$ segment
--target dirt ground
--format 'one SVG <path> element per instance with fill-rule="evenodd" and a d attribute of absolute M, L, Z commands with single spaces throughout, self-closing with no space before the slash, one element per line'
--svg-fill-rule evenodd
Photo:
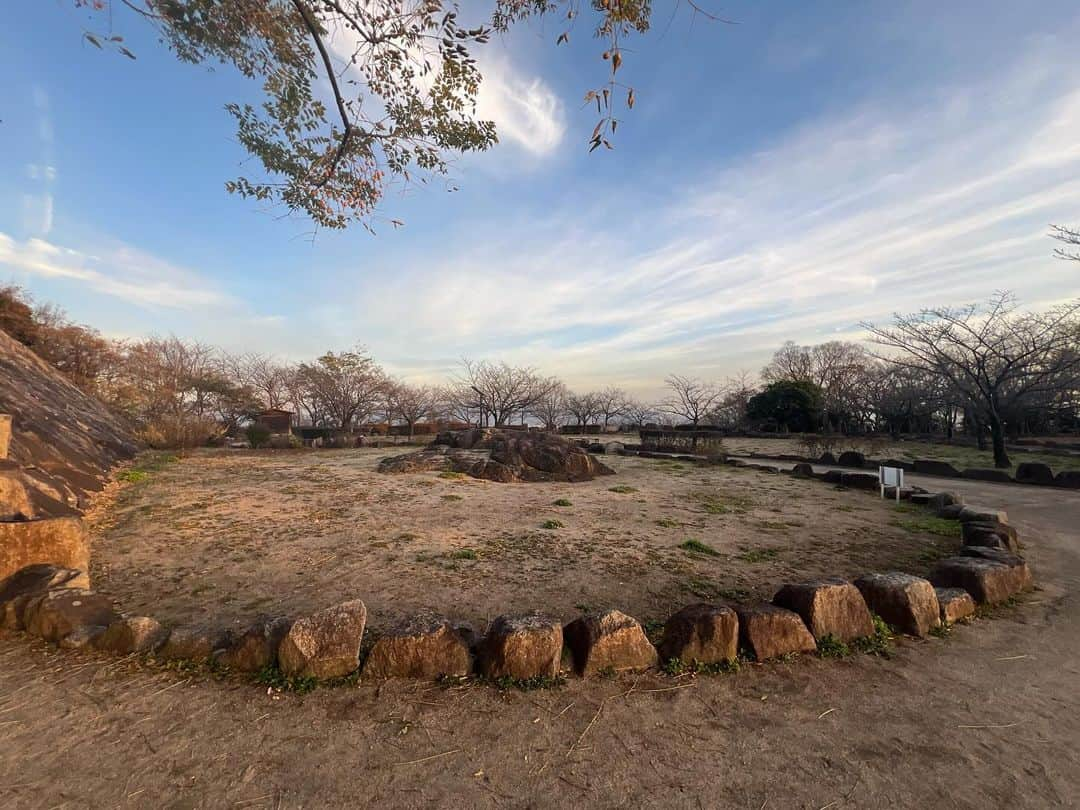
<path fill-rule="evenodd" d="M 749 808 L 1027 808 L 1076 807 L 1080 789 L 1080 531 L 1080 494 L 1032 488 L 956 481 L 968 501 L 1003 506 L 1021 533 L 1040 588 L 1019 605 L 952 631 L 948 637 L 898 643 L 890 659 L 862 656 L 835 662 L 808 657 L 785 663 L 744 666 L 738 674 L 712 677 L 619 676 L 530 693 L 395 682 L 294 694 L 268 694 L 265 688 L 52 650 L 23 636 L 0 633 L 0 806 L 7 808 L 541 808 L 570 807 Z"/>
<path fill-rule="evenodd" d="M 616 607 L 646 622 L 660 622 L 678 608 L 695 601 L 769 599 L 783 581 L 897 568 L 918 573 L 959 544 L 955 524 L 936 522 L 920 510 L 900 511 L 870 493 L 842 491 L 819 483 L 731 468 L 616 456 L 604 458 L 618 473 L 583 483 L 503 484 L 433 473 L 381 474 L 373 469 L 386 450 L 364 449 L 310 452 L 204 452 L 152 467 L 141 480 L 121 485 L 90 514 L 94 528 L 92 581 L 125 611 L 149 614 L 166 621 L 211 620 L 224 626 L 249 621 L 262 611 L 297 616 L 350 598 L 364 599 L 375 628 L 427 608 L 482 626 L 501 613 L 544 609 L 565 620 L 590 609 Z"/>

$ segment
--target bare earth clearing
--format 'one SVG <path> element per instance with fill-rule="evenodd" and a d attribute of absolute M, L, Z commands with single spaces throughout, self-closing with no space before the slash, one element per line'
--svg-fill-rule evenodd
<path fill-rule="evenodd" d="M 247 684 L 144 668 L 132 662 L 63 653 L 0 631 L 0 757 L 7 777 L 0 785 L 0 806 L 7 808 L 218 808 L 472 807 L 855 808 L 897 807 L 1020 808 L 1072 807 L 1080 793 L 1080 601 L 1080 494 L 1030 487 L 958 481 L 952 486 L 972 502 L 1002 505 L 1020 532 L 1040 587 L 1020 605 L 936 639 L 899 642 L 891 660 L 862 656 L 842 661 L 809 659 L 745 667 L 734 676 L 671 679 L 660 675 L 569 682 L 561 689 L 523 693 L 406 682 L 277 695 Z"/>
<path fill-rule="evenodd" d="M 615 607 L 644 621 L 662 620 L 683 605 L 699 600 L 769 598 L 784 580 L 898 568 L 920 573 L 960 540 L 931 532 L 945 529 L 922 512 L 901 511 L 869 494 L 838 490 L 820 483 L 729 468 L 616 456 L 604 457 L 618 474 L 580 483 L 502 484 L 434 473 L 380 474 L 373 469 L 386 450 L 364 449 L 320 452 L 198 453 L 162 466 L 140 482 L 124 484 L 94 509 L 94 588 L 113 597 L 123 609 L 174 621 L 205 619 L 227 625 L 266 612 L 295 616 L 351 598 L 363 598 L 377 627 L 427 608 L 482 625 L 500 613 L 544 609 L 567 621 L 584 610 Z M 688 540 L 705 544 L 695 550 L 680 547 Z"/>

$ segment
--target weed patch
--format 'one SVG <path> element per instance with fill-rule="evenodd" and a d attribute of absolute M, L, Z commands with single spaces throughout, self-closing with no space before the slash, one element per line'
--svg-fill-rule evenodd
<path fill-rule="evenodd" d="M 608 491 L 615 493 L 624 494 L 635 493 L 639 491 L 635 488 L 627 485 L 617 485 L 619 486 L 610 487 Z"/>
<path fill-rule="evenodd" d="M 712 556 L 719 556 L 719 552 L 710 546 L 696 539 L 686 539 L 683 543 L 679 544 L 679 548 L 685 551 L 697 554 Z"/>
<path fill-rule="evenodd" d="M 548 519 L 541 524 L 541 528 L 548 530 L 555 530 L 559 529 L 564 528 L 564 524 L 560 521 L 555 519 Z"/>
<path fill-rule="evenodd" d="M 554 501 L 553 504 L 554 506 L 563 507 L 567 507 L 572 506 L 572 502 L 565 498 L 561 498 Z"/>

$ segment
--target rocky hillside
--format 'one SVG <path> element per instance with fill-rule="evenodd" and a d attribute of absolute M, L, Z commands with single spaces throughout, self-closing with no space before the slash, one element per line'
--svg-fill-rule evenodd
<path fill-rule="evenodd" d="M 102 489 L 112 466 L 118 461 L 133 456 L 138 448 L 124 423 L 108 411 L 102 403 L 70 383 L 57 371 L 7 334 L 0 332 L 0 412 L 14 417 L 8 459 L 20 467 L 23 479 L 44 495 L 77 508 L 85 506 L 89 495 Z"/>

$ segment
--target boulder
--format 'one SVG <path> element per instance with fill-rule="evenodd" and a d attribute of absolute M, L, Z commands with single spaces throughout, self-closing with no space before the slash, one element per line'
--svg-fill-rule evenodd
<path fill-rule="evenodd" d="M 119 618 L 111 603 L 106 597 L 81 588 L 63 588 L 35 597 L 25 606 L 24 621 L 26 631 L 49 641 L 58 642 L 80 628 L 97 626 L 106 627 Z"/>
<path fill-rule="evenodd" d="M 998 561 L 973 556 L 961 556 L 940 560 L 931 572 L 930 581 L 936 586 L 946 588 L 962 588 L 970 594 L 977 604 L 993 604 L 1005 601 L 1025 588 L 1030 581 L 1030 573 L 1025 566 L 1010 566 Z"/>
<path fill-rule="evenodd" d="M 854 581 L 871 611 L 878 614 L 886 623 L 902 632 L 918 637 L 925 637 L 930 630 L 940 624 L 940 607 L 932 584 L 924 579 L 900 572 L 866 574 Z"/>
<path fill-rule="evenodd" d="M 1058 473 L 1054 480 L 1054 485 L 1060 487 L 1074 489 L 1080 489 L 1080 470 L 1066 470 Z"/>
<path fill-rule="evenodd" d="M 8 576 L 28 566 L 36 564 L 50 564 L 60 567 L 81 571 L 73 584 L 84 588 L 89 586 L 89 578 L 86 573 L 89 569 L 89 539 L 81 519 L 73 517 L 58 517 L 16 522 L 0 522 L 0 578 Z"/>
<path fill-rule="evenodd" d="M 822 480 L 826 483 L 837 484 L 837 485 L 841 484 L 844 472 L 840 470 L 826 470 L 822 476 Z"/>
<path fill-rule="evenodd" d="M 492 623 L 480 647 L 478 667 L 481 676 L 495 680 L 505 678 L 522 681 L 537 678 L 554 678 L 559 674 L 563 643 L 563 631 L 559 623 L 538 613 L 521 616 L 499 616 Z"/>
<path fill-rule="evenodd" d="M 924 459 L 916 459 L 913 463 L 913 472 L 921 474 L 957 478 L 961 477 L 961 473 L 952 465 L 946 462 L 936 460 Z"/>
<path fill-rule="evenodd" d="M 966 479 L 1005 483 L 1012 483 L 1015 481 L 1010 474 L 1004 470 L 985 468 L 967 468 L 962 473 L 962 477 Z"/>
<path fill-rule="evenodd" d="M 1013 571 L 1019 590 L 1027 590 L 1033 586 L 1033 576 L 1025 560 L 1018 555 L 1003 549 L 977 546 L 964 546 L 959 551 L 959 556 L 991 561 L 1008 567 Z"/>
<path fill-rule="evenodd" d="M 986 507 L 970 505 L 966 505 L 958 512 L 958 519 L 962 522 L 988 522 L 1004 524 L 1008 524 L 1008 518 L 1007 513 L 1003 510 L 998 510 Z"/>
<path fill-rule="evenodd" d="M 935 589 L 940 609 L 940 620 L 946 624 L 951 624 L 975 614 L 975 602 L 967 591 L 961 588 L 945 588 L 939 587 Z"/>
<path fill-rule="evenodd" d="M 761 661 L 793 653 L 812 652 L 817 649 L 816 643 L 799 614 L 767 603 L 753 606 L 738 606 L 737 611 L 739 626 L 740 644 L 751 652 L 756 660 Z"/>
<path fill-rule="evenodd" d="M 367 658 L 362 672 L 364 679 L 402 678 L 436 679 L 442 676 L 458 677 L 470 675 L 472 668 L 472 656 L 470 650 L 472 634 L 469 628 L 454 625 L 443 617 L 427 614 L 414 617 L 396 626 L 377 639 Z"/>
<path fill-rule="evenodd" d="M 962 505 L 962 500 L 958 495 L 948 492 L 938 492 L 936 493 L 929 493 L 929 497 L 926 504 L 930 509 L 938 510 L 955 505 Z"/>
<path fill-rule="evenodd" d="M 379 472 L 394 473 L 433 470 L 461 472 L 472 477 L 504 483 L 554 481 L 573 482 L 590 480 L 596 476 L 614 474 L 612 470 L 584 449 L 555 434 L 493 429 L 470 429 L 472 430 L 439 433 L 431 446 L 413 453 L 384 459 L 378 466 Z"/>
<path fill-rule="evenodd" d="M 880 466 L 884 466 L 902 469 L 906 472 L 914 472 L 914 464 L 910 461 L 892 458 L 890 458 L 882 461 Z"/>
<path fill-rule="evenodd" d="M 609 610 L 604 612 L 581 617 L 563 628 L 564 639 L 573 656 L 575 669 L 581 676 L 590 676 L 606 671 L 640 670 L 655 666 L 658 660 L 657 651 L 646 636 L 643 629 L 637 620 L 617 610 Z"/>
<path fill-rule="evenodd" d="M 202 626 L 183 626 L 172 629 L 165 643 L 157 652 L 157 657 L 164 660 L 185 660 L 197 662 L 204 662 L 210 659 L 215 651 L 228 649 L 234 641 L 229 631 Z"/>
<path fill-rule="evenodd" d="M 1001 548 L 1015 553 L 1019 552 L 1018 536 L 1015 528 L 1007 524 L 987 521 L 969 521 L 961 524 L 963 544 L 971 546 L 984 546 Z"/>
<path fill-rule="evenodd" d="M 1044 486 L 1053 485 L 1055 480 L 1053 472 L 1049 465 L 1044 463 L 1032 462 L 1023 462 L 1018 465 L 1015 476 L 1016 481 L 1023 484 L 1044 485 Z"/>
<path fill-rule="evenodd" d="M 284 636 L 278 649 L 278 661 L 284 675 L 325 679 L 344 677 L 359 667 L 359 653 L 366 623 L 366 608 L 362 600 L 351 600 L 328 608 L 294 622 Z"/>
<path fill-rule="evenodd" d="M 837 462 L 839 466 L 859 468 L 864 467 L 866 459 L 863 453 L 849 450 L 841 453 Z"/>
<path fill-rule="evenodd" d="M 827 451 L 822 453 L 817 463 L 824 465 L 836 465 L 837 461 L 833 453 Z"/>
<path fill-rule="evenodd" d="M 164 645 L 169 635 L 169 630 L 153 618 L 142 616 L 121 618 L 111 623 L 107 628 L 94 642 L 94 647 L 99 650 L 124 655 L 135 653 L 153 653 Z"/>
<path fill-rule="evenodd" d="M 810 478 L 814 477 L 814 470 L 812 464 L 801 462 L 795 464 L 792 470 L 792 474 L 797 477 Z"/>
<path fill-rule="evenodd" d="M 68 586 L 76 588 L 84 575 L 80 570 L 44 563 L 23 567 L 0 581 L 0 606 L 20 596 L 39 595 L 49 590 Z"/>
<path fill-rule="evenodd" d="M 845 487 L 870 491 L 879 491 L 880 487 L 880 480 L 877 474 L 867 473 L 843 473 L 840 482 Z"/>
<path fill-rule="evenodd" d="M 965 509 L 965 505 L 958 503 L 944 505 L 938 508 L 936 512 L 937 516 L 944 519 L 959 520 L 961 512 Z"/>
<path fill-rule="evenodd" d="M 686 607 L 671 616 L 665 624 L 662 641 L 659 650 L 661 661 L 676 659 L 688 664 L 694 662 L 709 664 L 735 660 L 738 650 L 738 616 L 730 607 L 708 604 L 695 604 Z"/>
<path fill-rule="evenodd" d="M 99 638 L 105 633 L 107 628 L 99 625 L 91 625 L 77 628 L 71 633 L 63 638 L 58 642 L 58 646 L 62 649 L 69 650 L 81 650 L 92 649 Z"/>
<path fill-rule="evenodd" d="M 784 585 L 774 597 L 773 604 L 797 612 L 818 641 L 829 635 L 841 642 L 872 635 L 874 631 L 873 622 L 865 601 L 859 590 L 852 583 L 839 578 L 829 578 L 816 581 Z"/>
<path fill-rule="evenodd" d="M 264 617 L 257 620 L 245 630 L 234 638 L 229 647 L 215 652 L 215 660 L 222 665 L 231 669 L 243 672 L 256 672 L 274 664 L 277 659 L 278 650 L 282 640 L 291 626 L 291 622 L 285 617 Z"/>

